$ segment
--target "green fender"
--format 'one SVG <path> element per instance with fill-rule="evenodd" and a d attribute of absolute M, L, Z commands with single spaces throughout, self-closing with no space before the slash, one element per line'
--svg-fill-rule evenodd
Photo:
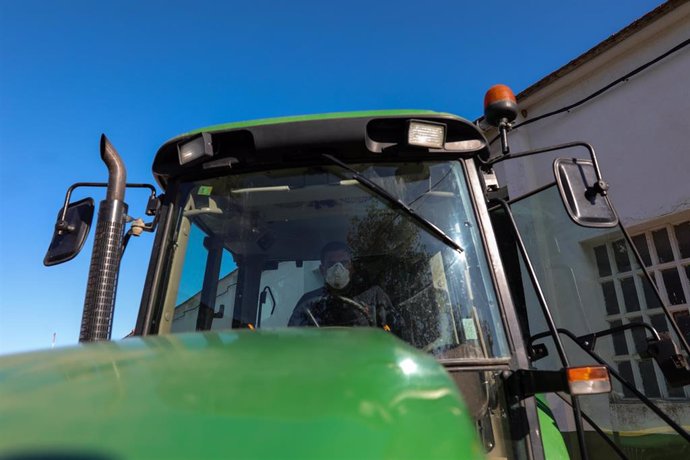
<path fill-rule="evenodd" d="M 550 409 L 544 395 L 537 395 L 537 409 L 545 456 L 546 460 L 571 460 L 562 434 L 559 429 L 556 423 L 555 418 Z"/>
<path fill-rule="evenodd" d="M 218 333 L 197 333 L 141 338 L 3 357 L 0 362 L 0 456 L 41 457 L 49 454 L 83 458 L 426 458 L 483 458 L 482 449 L 458 390 L 444 369 L 432 358 L 382 331 L 363 329 L 288 329 L 276 331 L 230 331 Z"/>

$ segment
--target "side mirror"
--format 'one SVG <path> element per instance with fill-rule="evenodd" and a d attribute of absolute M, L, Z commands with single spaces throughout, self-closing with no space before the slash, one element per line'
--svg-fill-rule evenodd
<path fill-rule="evenodd" d="M 690 366 L 685 357 L 680 352 L 675 344 L 667 333 L 659 333 L 660 339 L 648 339 L 648 353 L 656 362 L 671 387 L 681 387 L 690 384 Z"/>
<path fill-rule="evenodd" d="M 63 220 L 63 208 L 58 212 L 58 216 L 51 242 L 43 262 L 45 266 L 50 266 L 59 264 L 73 259 L 81 250 L 89 232 L 93 217 L 95 207 L 93 198 L 85 198 L 85 199 L 69 204 Z"/>
<path fill-rule="evenodd" d="M 606 195 L 607 185 L 598 179 L 592 161 L 572 158 L 560 158 L 554 161 L 554 174 L 563 203 L 571 219 L 576 223 L 585 227 L 612 227 L 618 225 L 618 218 Z"/>

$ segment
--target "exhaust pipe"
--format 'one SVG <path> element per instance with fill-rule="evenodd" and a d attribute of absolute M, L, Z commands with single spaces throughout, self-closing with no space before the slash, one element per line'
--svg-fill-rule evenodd
<path fill-rule="evenodd" d="M 112 324 L 115 302 L 127 206 L 124 200 L 126 181 L 126 169 L 121 158 L 106 136 L 102 134 L 100 142 L 100 154 L 108 169 L 109 175 L 106 197 L 100 204 L 85 298 L 79 342 L 87 342 L 107 340 L 111 339 Z"/>

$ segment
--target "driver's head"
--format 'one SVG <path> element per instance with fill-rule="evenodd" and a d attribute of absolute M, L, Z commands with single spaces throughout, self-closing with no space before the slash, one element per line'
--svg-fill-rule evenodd
<path fill-rule="evenodd" d="M 350 283 L 352 268 L 351 251 L 348 245 L 342 242 L 334 241 L 327 244 L 322 248 L 321 255 L 321 262 L 320 271 L 324 278 L 326 284 L 332 288 L 340 290 L 346 288 Z"/>

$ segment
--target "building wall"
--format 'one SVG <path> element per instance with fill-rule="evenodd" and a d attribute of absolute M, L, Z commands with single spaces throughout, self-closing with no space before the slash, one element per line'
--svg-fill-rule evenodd
<path fill-rule="evenodd" d="M 515 151 L 577 140 L 586 141 L 595 147 L 604 176 L 611 187 L 610 196 L 624 224 L 629 227 L 690 208 L 690 88 L 687 77 L 690 73 L 690 45 L 682 49 L 578 108 L 520 128 L 510 134 L 511 148 Z M 690 29 L 690 4 L 686 3 L 555 82 L 520 101 L 520 109 L 526 111 L 527 119 L 561 108 L 581 99 L 686 40 Z M 516 196 L 537 185 L 552 180 L 551 163 L 541 159 L 511 162 L 496 168 L 500 183 L 507 183 L 512 196 Z M 517 122 L 525 120 L 521 115 Z"/>
<path fill-rule="evenodd" d="M 646 264 L 664 300 L 678 320 L 689 318 L 690 292 L 690 107 L 690 49 L 688 45 L 638 74 L 577 108 L 522 127 L 509 134 L 511 151 L 516 152 L 575 141 L 585 141 L 595 148 L 603 176 L 610 186 L 610 198 L 624 224 L 635 238 L 635 244 L 646 245 L 650 260 Z M 638 267 L 619 268 L 616 259 L 623 245 L 620 235 L 603 233 L 594 239 L 585 232 L 578 238 L 578 227 L 567 221 L 561 230 L 551 229 L 552 235 L 571 235 L 583 250 L 566 254 L 557 238 L 540 240 L 538 231 L 525 231 L 526 242 L 532 245 L 535 265 L 544 275 L 545 292 L 557 321 L 580 335 L 635 321 L 644 321 L 659 326 L 663 320 L 659 306 L 651 304 Z M 544 86 L 528 89 L 523 97 L 518 96 L 521 113 L 516 123 L 571 105 L 687 40 L 690 27 L 690 3 L 685 2 L 653 21 L 641 25 L 639 29 L 596 56 Z M 656 401 L 682 425 L 690 426 L 690 389 L 669 389 L 654 364 L 637 354 L 639 338 L 627 331 L 614 351 L 613 340 L 603 340 L 597 349 L 642 391 L 656 386 Z M 663 425 L 647 408 L 633 402 L 620 386 L 615 386 L 613 394 L 586 406 L 606 430 L 646 433 Z M 499 183 L 507 185 L 511 200 L 554 180 L 552 164 L 555 158 L 573 156 L 587 158 L 585 150 L 573 150 L 506 162 L 495 167 Z M 576 276 L 580 273 L 597 273 L 596 249 L 610 259 L 612 273 L 589 280 Z M 545 225 L 539 215 L 559 212 L 538 206 L 524 211 L 534 226 Z M 561 272 L 573 280 L 558 284 L 561 290 L 550 293 L 549 280 L 561 277 Z M 528 305 L 538 305 L 528 291 Z M 664 241 L 668 241 L 668 255 L 664 256 Z M 550 357 L 536 365 L 549 365 Z M 496 132 L 488 132 L 487 136 L 492 139 Z"/>

